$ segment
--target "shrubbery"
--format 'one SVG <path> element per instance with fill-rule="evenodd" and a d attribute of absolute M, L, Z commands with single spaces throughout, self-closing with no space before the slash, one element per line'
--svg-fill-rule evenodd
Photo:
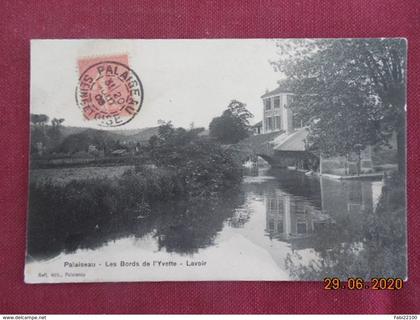
<path fill-rule="evenodd" d="M 241 180 L 241 167 L 221 145 L 207 138 L 200 137 L 198 129 L 187 130 L 174 128 L 169 124 L 163 124 L 159 131 L 159 136 L 153 137 L 147 150 L 150 154 L 151 164 L 137 164 L 136 169 L 128 171 L 115 180 L 111 178 L 75 180 L 65 185 L 55 185 L 51 182 L 31 183 L 30 188 L 29 240 L 28 242 L 29 254 L 38 256 L 49 255 L 65 250 L 73 250 L 90 242 L 88 237 L 98 238 L 98 233 L 106 234 L 118 230 L 122 230 L 131 224 L 155 213 L 154 207 L 164 202 L 176 201 L 186 203 L 198 203 L 202 201 L 209 201 L 229 189 L 235 188 Z M 182 213 L 172 209 L 173 216 Z"/>
<path fill-rule="evenodd" d="M 187 195 L 194 197 L 209 197 L 227 188 L 231 188 L 235 186 L 240 182 L 242 177 L 241 164 L 237 162 L 229 150 L 225 148 L 219 143 L 207 137 L 198 136 L 202 129 L 195 129 L 187 130 L 180 128 L 176 129 L 170 123 L 162 125 L 159 129 L 159 135 L 150 140 L 150 152 L 152 161 L 158 168 L 162 167 L 171 169 L 181 181 Z"/>
<path fill-rule="evenodd" d="M 213 118 L 209 125 L 209 130 L 210 136 L 214 138 L 218 141 L 225 144 L 233 144 L 238 142 L 248 137 L 251 132 L 251 128 L 248 120 L 254 116 L 247 110 L 245 104 L 236 100 L 232 100 L 226 109 L 220 117 Z"/>

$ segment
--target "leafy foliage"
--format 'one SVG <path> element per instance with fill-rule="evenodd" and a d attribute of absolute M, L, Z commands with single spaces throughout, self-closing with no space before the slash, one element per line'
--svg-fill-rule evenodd
<path fill-rule="evenodd" d="M 223 113 L 220 117 L 217 117 L 212 120 L 209 126 L 210 136 L 216 138 L 220 142 L 226 144 L 231 144 L 236 143 L 245 138 L 249 136 L 250 132 L 250 128 L 249 119 L 253 117 L 253 116 L 246 108 L 245 104 L 236 100 L 232 100 L 227 109 Z"/>
<path fill-rule="evenodd" d="M 203 247 L 210 245 L 223 226 L 224 221 L 234 213 L 234 209 L 243 199 L 239 197 L 239 192 L 234 190 L 225 193 L 216 198 L 179 198 L 174 195 L 182 195 L 184 191 L 175 175 L 164 169 L 130 171 L 119 179 L 90 179 L 75 181 L 62 185 L 50 183 L 30 184 L 30 208 L 28 238 L 28 255 L 34 258 L 49 258 L 63 252 L 72 252 L 80 248 L 93 249 L 115 239 L 127 236 L 141 237 L 146 234 L 152 234 L 159 239 L 159 247 L 164 247 L 171 252 L 192 253 Z"/>
<path fill-rule="evenodd" d="M 30 114 L 30 120 L 33 125 L 38 126 L 43 126 L 47 124 L 49 120 L 49 118 L 47 115 L 43 114 Z"/>
<path fill-rule="evenodd" d="M 230 151 L 224 148 L 218 143 L 206 137 L 198 136 L 203 128 L 193 128 L 189 130 L 181 128 L 174 128 L 171 123 L 164 123 L 159 128 L 159 135 L 151 138 L 149 143 L 149 147 L 152 163 L 159 167 L 169 168 L 175 171 L 179 177 L 182 177 L 183 183 L 186 187 L 187 193 L 192 196 L 208 197 L 221 190 L 236 185 L 241 179 L 241 166 L 230 153 Z"/>
<path fill-rule="evenodd" d="M 119 140 L 119 136 L 111 132 L 100 130 L 88 129 L 82 132 L 70 135 L 64 139 L 57 149 L 59 152 L 72 154 L 76 152 L 83 151 L 87 152 L 89 145 L 95 145 L 99 150 L 104 150 L 106 154 L 113 150 L 121 147 Z"/>
<path fill-rule="evenodd" d="M 43 151 L 50 151 L 54 149 L 58 146 L 62 139 L 61 127 L 64 119 L 53 118 L 50 125 L 48 124 L 49 120 L 48 116 L 44 114 L 30 114 L 31 130 L 31 151 L 34 152 L 42 150 Z"/>
<path fill-rule="evenodd" d="M 291 40 L 278 43 L 281 58 L 274 64 L 278 70 L 285 74 L 296 95 L 292 107 L 303 120 L 310 125 L 310 138 L 314 146 L 319 152 L 331 155 L 345 155 L 351 152 L 358 152 L 367 145 L 377 143 L 386 145 L 391 134 L 396 131 L 399 136 L 399 153 L 402 157 L 400 163 L 404 161 L 405 112 L 406 48 L 404 39 L 348 39 L 340 40 L 322 39 L 320 40 Z"/>
<path fill-rule="evenodd" d="M 139 164 L 135 170 L 130 170 L 118 178 L 111 178 L 75 180 L 63 185 L 58 185 L 48 181 L 30 184 L 29 254 L 34 256 L 53 255 L 63 250 L 72 251 L 82 246 L 93 247 L 110 238 L 108 233 L 123 230 L 130 234 L 132 225 L 136 225 L 146 217 L 152 219 L 163 219 L 162 223 L 157 223 L 154 227 L 157 236 L 162 237 L 161 244 L 171 251 L 191 252 L 211 242 L 217 232 L 222 228 L 224 219 L 232 213 L 233 209 L 214 205 L 220 195 L 229 190 L 235 193 L 236 187 L 241 180 L 241 167 L 221 145 L 211 139 L 197 135 L 202 129 L 187 130 L 173 127 L 170 123 L 164 123 L 159 128 L 159 135 L 152 137 L 145 151 L 150 153 L 151 164 Z M 159 208 L 162 204 L 176 200 L 176 207 L 165 207 L 162 213 Z M 142 233 L 153 229 L 141 223 Z M 207 215 L 203 213 L 203 208 L 207 208 Z"/>
<path fill-rule="evenodd" d="M 62 137 L 61 127 L 63 122 L 66 121 L 62 118 L 58 119 L 54 117 L 51 121 L 51 126 L 48 128 L 47 133 L 48 136 L 50 141 L 50 148 L 54 149 L 55 148 L 61 143 Z"/>

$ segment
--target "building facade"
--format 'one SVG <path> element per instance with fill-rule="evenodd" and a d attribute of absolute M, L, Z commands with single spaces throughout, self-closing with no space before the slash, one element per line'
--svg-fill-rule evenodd
<path fill-rule="evenodd" d="M 293 113 L 289 107 L 293 100 L 293 93 L 287 91 L 280 87 L 272 91 L 267 92 L 261 97 L 263 102 L 263 124 L 262 122 L 263 133 L 267 133 L 279 131 L 284 131 L 287 133 L 293 132 L 294 128 L 293 117 Z"/>
<path fill-rule="evenodd" d="M 307 142 L 308 130 L 303 127 L 303 124 L 293 112 L 291 106 L 295 95 L 285 86 L 283 82 L 279 82 L 279 86 L 275 89 L 267 92 L 261 96 L 263 108 L 262 133 L 284 132 L 272 141 L 273 150 L 275 151 L 273 156 L 278 166 L 286 167 L 291 166 L 302 169 L 318 171 L 322 174 L 330 174 L 342 176 L 349 175 L 357 175 L 361 173 L 371 173 L 374 171 L 372 159 L 372 146 L 369 146 L 360 152 L 360 156 L 354 153 L 350 154 L 346 157 L 341 157 L 337 156 L 328 158 L 322 157 L 316 161 L 311 157 L 309 152 L 305 152 L 308 148 Z"/>

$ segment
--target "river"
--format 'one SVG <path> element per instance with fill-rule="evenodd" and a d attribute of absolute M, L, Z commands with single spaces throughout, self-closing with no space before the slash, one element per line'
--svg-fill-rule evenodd
<path fill-rule="evenodd" d="M 114 235 L 90 247 L 80 248 L 72 252 L 63 252 L 53 258 L 41 261 L 32 261 L 26 265 L 26 282 L 119 281 L 215 280 L 321 280 L 326 276 L 349 277 L 394 276 L 405 277 L 406 263 L 405 210 L 404 199 L 397 205 L 381 181 L 336 180 L 306 175 L 300 172 L 283 169 L 247 169 L 240 191 L 209 203 L 165 205 L 138 223 L 143 226 L 138 230 Z M 94 267 L 78 267 L 77 263 L 94 264 Z M 40 272 L 46 276 L 39 278 Z"/>

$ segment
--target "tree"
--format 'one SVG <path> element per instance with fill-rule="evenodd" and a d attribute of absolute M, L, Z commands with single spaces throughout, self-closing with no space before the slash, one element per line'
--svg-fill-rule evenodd
<path fill-rule="evenodd" d="M 231 144 L 236 143 L 245 138 L 249 136 L 250 132 L 250 128 L 249 119 L 253 117 L 253 116 L 246 108 L 245 104 L 236 100 L 232 100 L 227 108 L 220 117 L 213 118 L 209 126 L 210 136 L 213 137 L 220 142 L 226 144 Z"/>
<path fill-rule="evenodd" d="M 30 114 L 30 120 L 33 125 L 38 126 L 44 126 L 48 123 L 49 119 L 49 118 L 47 115 L 43 114 Z"/>
<path fill-rule="evenodd" d="M 221 191 L 237 186 L 242 177 L 240 163 L 236 161 L 230 151 L 222 147 L 221 144 L 205 136 L 198 135 L 204 128 L 195 128 L 188 130 L 181 128 L 176 128 L 170 123 L 160 123 L 158 135 L 149 138 L 149 148 L 151 162 L 161 169 L 166 169 L 175 173 L 178 178 L 182 181 L 183 188 L 190 197 L 208 198 L 216 194 Z"/>
<path fill-rule="evenodd" d="M 44 114 L 30 114 L 31 130 L 31 152 L 36 152 L 40 154 L 44 152 L 47 147 L 49 141 L 48 136 L 46 130 L 46 126 L 49 120 L 48 116 Z"/>
<path fill-rule="evenodd" d="M 302 119 L 306 120 L 310 127 L 310 138 L 321 154 L 342 155 L 351 152 L 359 152 L 361 148 L 374 143 L 387 145 L 391 135 L 396 132 L 400 171 L 405 170 L 405 140 L 406 66 L 406 42 L 402 39 L 355 39 L 333 40 L 320 39 L 322 40 L 291 40 L 284 42 L 277 42 L 281 59 L 274 63 L 277 69 L 285 74 L 296 95 L 294 102 L 291 106 Z"/>
<path fill-rule="evenodd" d="M 61 141 L 62 136 L 61 129 L 62 124 L 64 121 L 63 117 L 59 119 L 55 118 L 54 117 L 51 121 L 51 127 L 47 130 L 47 134 L 49 138 L 50 142 L 50 147 L 53 149 L 57 147 Z"/>
<path fill-rule="evenodd" d="M 44 114 L 30 114 L 31 130 L 31 151 L 34 152 L 35 151 L 40 152 L 40 148 L 45 151 L 46 150 L 50 151 L 56 149 L 60 144 L 62 139 L 62 135 L 61 130 L 62 124 L 65 120 L 62 118 L 53 118 L 50 125 L 48 124 L 49 120 L 48 116 Z"/>
<path fill-rule="evenodd" d="M 99 130 L 91 129 L 87 129 L 81 132 L 69 135 L 63 139 L 56 149 L 58 151 L 64 153 L 72 154 L 78 152 L 87 152 L 90 145 L 92 145 L 101 150 L 107 155 L 116 149 L 120 148 L 120 145 L 118 144 L 118 140 L 120 136 L 108 131 Z"/>
<path fill-rule="evenodd" d="M 338 96 L 335 100 L 328 103 L 316 105 L 317 109 L 318 119 L 314 121 L 310 127 L 310 133 L 308 137 L 308 144 L 319 151 L 325 156 L 334 156 L 338 155 L 343 156 L 347 159 L 353 154 L 357 154 L 357 172 L 360 173 L 361 151 L 377 142 L 377 136 L 367 113 L 368 108 L 365 106 L 370 102 L 364 97 L 350 90 Z"/>

